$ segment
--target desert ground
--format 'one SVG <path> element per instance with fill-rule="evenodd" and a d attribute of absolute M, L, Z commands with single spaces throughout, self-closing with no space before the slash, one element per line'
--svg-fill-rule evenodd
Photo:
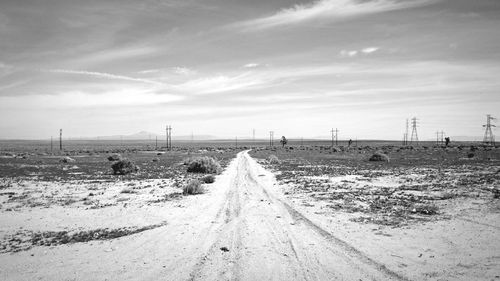
<path fill-rule="evenodd" d="M 332 147 L 322 141 L 270 147 L 264 144 L 242 143 L 237 147 L 232 143 L 188 144 L 174 147 L 173 151 L 135 144 L 73 145 L 58 153 L 47 150 L 47 142 L 43 145 L 26 142 L 0 142 L 0 280 L 500 280 L 500 148 L 476 144 L 454 144 L 450 147 L 435 146 L 431 143 L 408 147 L 395 143 L 370 142 Z M 188 172 L 189 158 L 210 157 L 219 162 L 222 169 L 215 177 L 215 183 L 203 183 L 201 194 L 190 195 L 184 192 L 184 186 L 206 174 Z M 108 158 L 117 154 L 134 162 L 140 169 L 125 175 L 114 175 Z M 385 161 L 368 161 L 376 151 L 388 155 Z"/>

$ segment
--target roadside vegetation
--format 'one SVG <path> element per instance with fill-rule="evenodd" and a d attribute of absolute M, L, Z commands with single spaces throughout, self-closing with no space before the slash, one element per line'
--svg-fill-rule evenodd
<path fill-rule="evenodd" d="M 500 180 L 500 149 L 492 147 L 478 147 L 469 145 L 446 147 L 419 146 L 411 147 L 402 147 L 398 145 L 344 146 L 333 147 L 320 145 L 278 148 L 265 148 L 253 150 L 250 154 L 276 173 L 276 177 L 285 194 L 291 199 L 301 203 L 306 207 L 321 206 L 321 212 L 331 215 L 340 212 L 348 214 L 353 221 L 398 227 L 415 223 L 446 219 L 450 210 L 450 202 L 457 202 L 461 200 L 485 200 L 487 208 L 499 209 L 498 199 Z"/>

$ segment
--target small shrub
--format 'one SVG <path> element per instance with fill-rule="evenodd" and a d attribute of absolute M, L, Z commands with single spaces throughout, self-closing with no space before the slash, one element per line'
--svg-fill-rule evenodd
<path fill-rule="evenodd" d="M 334 152 L 341 152 L 342 150 L 340 148 L 336 147 L 331 147 L 331 151 Z"/>
<path fill-rule="evenodd" d="M 129 188 L 125 188 L 119 193 L 129 194 L 133 194 L 137 193 L 137 191 L 133 189 Z"/>
<path fill-rule="evenodd" d="M 473 152 L 469 152 L 467 155 L 468 158 L 471 159 L 469 158 L 474 158 L 475 154 Z"/>
<path fill-rule="evenodd" d="M 119 154 L 112 154 L 114 155 L 109 155 L 111 156 L 107 157 L 108 161 L 119 161 L 123 159 L 121 155 Z"/>
<path fill-rule="evenodd" d="M 200 194 L 204 193 L 204 190 L 199 180 L 191 180 L 188 184 L 183 187 L 183 194 L 186 195 L 191 195 Z"/>
<path fill-rule="evenodd" d="M 67 156 L 62 158 L 58 161 L 61 163 L 71 163 L 76 162 L 76 160 Z"/>
<path fill-rule="evenodd" d="M 222 170 L 222 169 L 218 161 L 211 157 L 203 156 L 205 157 L 200 157 L 194 158 L 188 161 L 187 173 L 188 172 L 198 173 L 215 174 L 220 174 Z"/>
<path fill-rule="evenodd" d="M 500 198 L 500 188 L 495 188 L 493 189 L 492 190 L 493 194 L 493 198 L 497 199 Z"/>
<path fill-rule="evenodd" d="M 413 213 L 417 213 L 425 215 L 434 215 L 438 213 L 438 207 L 434 205 L 428 204 L 416 204 L 412 210 Z"/>
<path fill-rule="evenodd" d="M 279 164 L 280 162 L 280 161 L 276 155 L 270 155 L 268 160 L 270 164 Z"/>
<path fill-rule="evenodd" d="M 202 176 L 201 181 L 205 183 L 210 184 L 215 182 L 215 176 L 211 175 L 207 175 L 203 177 Z"/>
<path fill-rule="evenodd" d="M 111 166 L 113 170 L 114 174 L 118 174 L 125 175 L 130 173 L 137 172 L 139 169 L 139 167 L 134 164 L 134 163 L 127 159 L 123 159 L 116 162 Z"/>
<path fill-rule="evenodd" d="M 369 158 L 369 161 L 387 162 L 389 162 L 389 157 L 385 154 L 383 152 L 377 151 Z"/>

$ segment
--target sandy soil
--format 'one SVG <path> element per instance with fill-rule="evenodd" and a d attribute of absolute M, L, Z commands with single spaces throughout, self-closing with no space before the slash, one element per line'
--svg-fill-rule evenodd
<path fill-rule="evenodd" d="M 0 280 L 263 280 L 494 280 L 500 277 L 500 221 L 498 212 L 483 215 L 479 212 L 442 221 L 398 229 L 383 228 L 373 232 L 373 226 L 351 222 L 348 215 L 326 216 L 320 210 L 321 206 L 305 208 L 303 202 L 286 199 L 273 174 L 266 170 L 249 156 L 247 152 L 241 152 L 232 162 L 205 194 L 186 197 L 180 200 L 144 206 L 131 204 L 126 209 L 118 206 L 102 209 L 102 213 L 92 210 L 96 224 L 103 225 L 102 219 L 121 223 L 125 226 L 136 225 L 145 220 L 150 224 L 166 223 L 148 230 L 114 239 L 50 246 L 36 246 L 24 251 L 0 254 Z M 41 216 L 37 219 L 50 223 L 50 217 Z M 117 219 L 118 210 L 128 219 Z M 59 219 L 57 224 L 64 225 L 67 220 Z M 68 216 L 69 224 L 76 221 Z M 107 214 L 109 208 L 114 215 Z"/>

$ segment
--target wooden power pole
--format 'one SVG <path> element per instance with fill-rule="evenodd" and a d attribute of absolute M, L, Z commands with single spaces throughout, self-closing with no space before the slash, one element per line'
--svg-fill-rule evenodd
<path fill-rule="evenodd" d="M 62 129 L 60 129 L 60 134 L 59 143 L 60 149 L 62 152 L 62 146 L 63 148 L 62 143 Z"/>

